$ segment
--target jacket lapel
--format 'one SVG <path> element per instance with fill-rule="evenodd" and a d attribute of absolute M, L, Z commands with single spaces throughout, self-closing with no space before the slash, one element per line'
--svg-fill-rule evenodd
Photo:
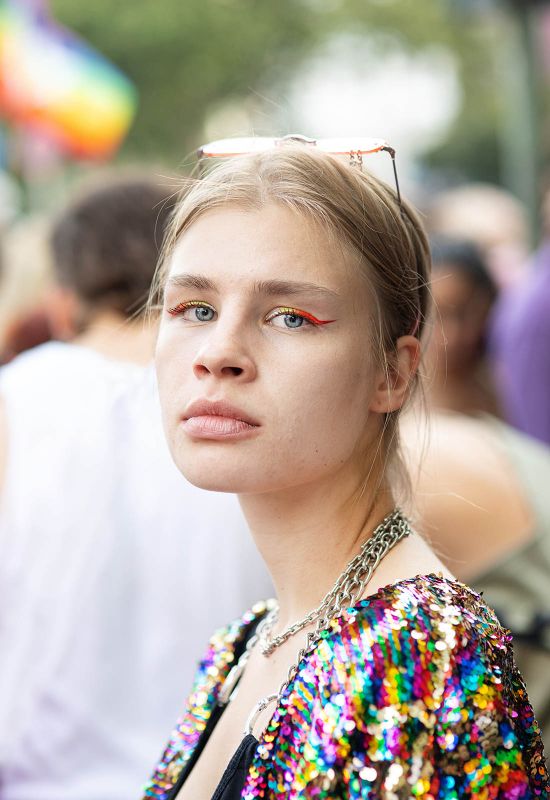
<path fill-rule="evenodd" d="M 262 602 L 257 604 L 240 619 L 215 633 L 210 642 L 206 653 L 198 668 L 193 686 L 185 711 L 177 722 L 167 746 L 150 782 L 145 789 L 144 798 L 155 798 L 159 800 L 166 800 L 186 765 L 192 757 L 215 707 L 221 689 L 235 661 L 236 654 L 240 649 L 249 629 L 267 610 L 269 604 Z"/>

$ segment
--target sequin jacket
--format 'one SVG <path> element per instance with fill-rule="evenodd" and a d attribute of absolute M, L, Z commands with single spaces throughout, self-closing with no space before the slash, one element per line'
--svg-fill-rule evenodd
<path fill-rule="evenodd" d="M 548 797 L 548 778 L 539 731 L 521 678 L 514 665 L 510 637 L 476 593 L 462 584 L 430 574 L 390 585 L 333 619 L 321 642 L 301 663 L 260 741 L 241 796 L 244 800 L 277 798 L 399 800 L 406 797 L 433 800 L 474 797 L 482 800 Z M 144 796 L 165 800 L 195 748 L 233 661 L 235 646 L 246 636 L 250 626 L 267 608 L 260 603 L 240 620 L 214 635 L 200 667 L 185 711 L 175 729 Z"/>

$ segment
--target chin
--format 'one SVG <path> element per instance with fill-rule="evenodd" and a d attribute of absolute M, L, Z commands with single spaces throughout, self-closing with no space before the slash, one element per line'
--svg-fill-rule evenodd
<path fill-rule="evenodd" d="M 186 447 L 183 451 L 172 452 L 173 458 L 180 472 L 190 483 L 199 488 L 209 491 L 237 494 L 258 491 L 258 478 L 261 478 L 256 469 L 251 468 L 248 458 L 244 464 L 238 459 L 233 458 L 224 447 L 221 453 L 207 452 L 189 452 Z"/>
<path fill-rule="evenodd" d="M 173 455 L 174 460 L 180 472 L 194 486 L 209 491 L 242 495 L 267 494 L 299 486 L 304 483 L 303 474 L 294 474 L 287 469 L 280 472 L 267 465 L 263 469 L 257 458 L 231 458 L 225 450 L 222 454 L 200 454 L 196 453 L 192 456 L 187 452 Z"/>
<path fill-rule="evenodd" d="M 180 469 L 183 475 L 190 483 L 198 488 L 208 491 L 226 493 L 238 494 L 244 492 L 242 476 L 240 479 L 236 476 L 232 478 L 226 474 L 218 476 L 214 474 L 191 468 L 189 469 Z"/>

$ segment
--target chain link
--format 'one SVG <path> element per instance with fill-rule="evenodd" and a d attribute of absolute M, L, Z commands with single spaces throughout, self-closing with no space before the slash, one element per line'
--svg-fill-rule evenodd
<path fill-rule="evenodd" d="M 308 632 L 305 645 L 298 651 L 296 662 L 289 668 L 286 678 L 279 688 L 278 692 L 260 700 L 248 718 L 244 735 L 251 733 L 254 724 L 260 712 L 273 702 L 278 702 L 296 675 L 300 663 L 315 647 L 320 640 L 331 619 L 338 616 L 346 608 L 354 606 L 361 598 L 366 586 L 383 557 L 403 538 L 413 531 L 409 522 L 399 509 L 395 510 L 387 516 L 363 545 L 360 551 L 349 564 L 317 608 L 277 636 L 270 639 L 270 632 L 276 622 L 276 616 L 278 609 L 274 608 L 260 625 L 254 638 L 254 646 L 258 640 L 261 648 L 266 639 L 268 644 L 261 651 L 267 656 L 285 641 L 312 621 L 317 618 L 317 623 L 313 631 Z"/>
<path fill-rule="evenodd" d="M 301 619 L 289 626 L 279 635 L 272 637 L 271 633 L 276 623 L 278 615 L 278 606 L 268 614 L 259 636 L 260 648 L 263 655 L 268 657 L 282 644 L 316 619 L 325 619 L 338 613 L 343 606 L 353 606 L 355 598 L 359 599 L 366 584 L 382 558 L 394 544 L 410 532 L 410 525 L 397 508 L 376 528 L 372 535 L 363 545 L 360 551 L 349 563 L 334 585 L 318 606 Z"/>

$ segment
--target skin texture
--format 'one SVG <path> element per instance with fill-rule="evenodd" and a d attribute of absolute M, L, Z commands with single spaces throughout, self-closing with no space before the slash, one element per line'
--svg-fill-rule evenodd
<path fill-rule="evenodd" d="M 177 466 L 190 481 L 206 489 L 237 492 L 253 536 L 272 574 L 280 607 L 278 631 L 315 607 L 394 502 L 381 470 L 380 435 L 383 413 L 401 407 L 418 361 L 419 343 L 412 335 L 398 339 L 396 366 L 387 373 L 368 350 L 372 303 L 366 281 L 345 251 L 312 221 L 283 206 L 271 204 L 254 211 L 230 206 L 204 213 L 182 234 L 171 260 L 156 355 L 157 371 L 167 439 Z M 179 800 L 210 797 L 241 738 L 246 719 L 257 701 L 278 688 L 306 638 L 307 630 L 289 640 L 268 659 L 254 649 L 235 698 L 224 713 L 179 796 Z M 201 440 L 189 435 L 184 420 L 189 404 L 203 398 L 231 403 L 259 424 L 247 439 Z M 383 585 L 421 573 L 446 570 L 416 534 L 400 542 L 383 561 L 364 591 L 368 595 Z M 282 307 L 303 310 L 330 325 L 288 327 L 283 316 L 273 317 L 274 310 Z M 271 294 L 259 290 L 258 283 L 276 280 L 314 284 L 324 289 L 296 293 L 290 289 Z M 257 732 L 266 725 L 274 708 L 268 708 L 258 720 Z M 365 493 L 357 494 L 368 473 Z M 197 304 L 213 309 L 197 312 Z"/>

